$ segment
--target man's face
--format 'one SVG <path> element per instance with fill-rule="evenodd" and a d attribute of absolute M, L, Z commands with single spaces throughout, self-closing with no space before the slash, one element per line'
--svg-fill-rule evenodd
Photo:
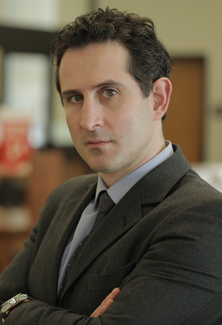
<path fill-rule="evenodd" d="M 129 58 L 128 50 L 116 42 L 108 42 L 106 43 L 92 44 L 80 49 L 70 49 L 66 51 L 62 59 L 60 69 L 60 82 L 67 123 L 75 146 L 80 155 L 94 171 L 100 172 L 103 179 L 109 186 L 128 173 L 155 156 L 160 148 L 157 145 L 155 126 L 153 92 L 145 99 L 138 84 L 128 71 L 127 69 Z"/>

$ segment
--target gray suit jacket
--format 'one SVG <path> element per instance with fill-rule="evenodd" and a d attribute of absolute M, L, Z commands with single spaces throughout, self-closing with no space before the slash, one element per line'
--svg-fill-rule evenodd
<path fill-rule="evenodd" d="M 126 325 L 168 325 L 175 324 L 204 325 L 221 324 L 220 319 L 222 315 L 222 195 L 205 182 L 192 170 L 179 147 L 174 146 L 175 154 L 169 159 L 150 172 L 133 187 L 110 212 L 96 230 L 78 257 L 74 270 L 67 283 L 60 301 L 57 297 L 57 286 L 58 274 L 61 258 L 68 239 L 75 228 L 84 208 L 94 197 L 97 180 L 97 175 L 90 175 L 74 178 L 60 185 L 49 197 L 39 219 L 23 249 L 15 258 L 0 278 L 0 299 L 4 301 L 20 292 L 29 294 L 37 300 L 22 305 L 14 311 L 4 324 L 41 325 L 105 324 Z M 88 317 L 114 287 L 120 287 L 121 291 L 116 300 L 101 317 L 93 318 Z"/>

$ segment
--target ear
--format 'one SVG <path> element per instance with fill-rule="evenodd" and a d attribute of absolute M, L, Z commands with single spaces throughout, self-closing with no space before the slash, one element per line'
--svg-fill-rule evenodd
<path fill-rule="evenodd" d="M 170 98 L 172 91 L 172 85 L 169 79 L 164 77 L 157 80 L 153 83 L 153 92 L 152 90 L 153 98 L 153 104 L 154 102 L 153 111 L 153 121 L 161 119 L 166 112 L 169 104 Z"/>

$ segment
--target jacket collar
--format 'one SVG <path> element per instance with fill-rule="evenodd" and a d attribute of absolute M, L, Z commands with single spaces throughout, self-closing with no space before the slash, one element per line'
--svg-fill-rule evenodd
<path fill-rule="evenodd" d="M 167 195 L 172 188 L 178 181 L 180 179 L 187 173 L 191 166 L 185 157 L 181 149 L 178 145 L 173 145 L 174 153 L 170 158 L 158 166 L 140 180 L 136 186 L 140 186 L 141 196 L 141 204 L 155 204 L 161 202 Z"/>

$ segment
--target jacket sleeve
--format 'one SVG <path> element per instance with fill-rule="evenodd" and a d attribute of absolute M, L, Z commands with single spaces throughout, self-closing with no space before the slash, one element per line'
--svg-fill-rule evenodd
<path fill-rule="evenodd" d="M 32 257 L 35 239 L 35 235 L 38 227 L 38 221 L 33 229 L 30 236 L 28 240 L 26 240 L 23 248 L 14 258 L 10 264 L 3 272 L 0 278 L 0 300 L 5 301 L 9 299 L 15 295 L 19 293 L 28 293 L 26 282 L 27 277 L 29 269 L 29 265 Z"/>

